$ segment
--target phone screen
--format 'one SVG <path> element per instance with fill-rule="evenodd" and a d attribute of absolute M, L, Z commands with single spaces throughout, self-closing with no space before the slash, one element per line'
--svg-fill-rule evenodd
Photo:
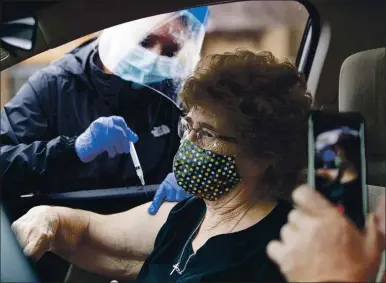
<path fill-rule="evenodd" d="M 366 174 L 366 165 L 364 139 L 364 135 L 365 125 L 362 116 L 358 113 L 351 112 L 341 113 L 316 111 L 312 111 L 309 118 L 309 159 L 308 176 L 309 184 L 314 187 L 332 202 L 336 205 L 338 210 L 348 216 L 361 228 L 363 228 L 367 209 Z"/>

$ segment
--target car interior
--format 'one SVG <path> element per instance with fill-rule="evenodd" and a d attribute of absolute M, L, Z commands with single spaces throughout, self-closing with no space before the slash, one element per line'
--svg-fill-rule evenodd
<path fill-rule="evenodd" d="M 301 0 L 296 3 L 307 11 L 307 17 L 301 24 L 294 23 L 301 27 L 301 33 L 294 45 L 297 53 L 293 61 L 307 79 L 308 90 L 312 97 L 312 108 L 321 110 L 352 111 L 360 112 L 364 116 L 366 123 L 367 192 L 369 201 L 369 211 L 373 210 L 379 197 L 386 189 L 386 12 L 386 0 Z M 274 2 L 278 5 L 288 1 L 227 1 L 209 0 L 157 1 L 143 0 L 141 5 L 134 5 L 133 1 L 117 0 L 104 1 L 100 0 L 60 0 L 32 1 L 3 0 L 1 4 L 1 23 L 4 28 L 15 20 L 31 18 L 34 30 L 28 33 L 28 39 L 32 44 L 10 39 L 10 34 L 2 36 L 0 47 L 0 60 L 2 73 L 22 62 L 46 51 L 51 50 L 85 36 L 119 24 L 151 16 L 193 7 L 204 6 L 213 7 L 235 3 Z M 38 263 L 34 264 L 25 259 L 11 235 L 9 225 L 33 207 L 39 205 L 57 205 L 89 210 L 103 214 L 109 214 L 124 211 L 152 200 L 159 184 L 150 184 L 143 186 L 95 189 L 39 194 L 23 195 L 18 198 L 2 199 L 1 224 L 1 282 L 29 282 L 37 280 L 35 276 L 42 282 L 109 282 L 115 278 L 106 278 L 78 269 L 51 253 L 46 254 Z M 268 50 L 277 48 L 267 44 L 263 47 Z M 223 13 L 224 17 L 233 13 L 231 8 L 229 13 Z"/>

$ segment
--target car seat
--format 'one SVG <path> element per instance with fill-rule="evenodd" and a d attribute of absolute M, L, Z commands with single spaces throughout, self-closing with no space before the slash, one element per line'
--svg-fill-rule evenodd
<path fill-rule="evenodd" d="M 360 113 L 364 116 L 366 123 L 366 144 L 367 166 L 368 176 L 367 180 L 369 192 L 369 207 L 372 211 L 380 194 L 385 191 L 386 183 L 386 48 L 380 48 L 371 50 L 360 52 L 350 56 L 343 62 L 340 73 L 339 92 L 339 111 L 355 111 Z"/>
<path fill-rule="evenodd" d="M 386 47 L 363 51 L 350 56 L 343 63 L 340 71 L 339 92 L 339 111 L 355 111 L 361 113 L 365 119 L 366 123 L 366 144 L 368 197 L 369 211 L 374 211 L 379 198 L 386 188 Z M 381 265 L 380 274 L 385 271 L 385 264 Z M 385 262 L 385 252 L 382 259 Z"/>

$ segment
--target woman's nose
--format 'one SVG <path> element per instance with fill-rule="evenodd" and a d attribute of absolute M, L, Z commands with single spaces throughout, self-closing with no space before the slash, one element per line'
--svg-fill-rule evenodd
<path fill-rule="evenodd" d="M 185 139 L 190 140 L 188 141 L 196 142 L 197 140 L 197 135 L 195 131 L 193 129 L 186 137 Z"/>

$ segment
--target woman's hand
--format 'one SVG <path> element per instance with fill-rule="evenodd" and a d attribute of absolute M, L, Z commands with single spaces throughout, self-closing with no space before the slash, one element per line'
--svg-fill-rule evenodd
<path fill-rule="evenodd" d="M 363 281 L 372 282 L 376 277 L 381 257 L 381 253 L 385 237 L 377 226 L 377 221 L 373 214 L 369 215 L 366 228 L 363 232 L 358 230 L 353 223 L 342 214 L 338 212 L 336 208 L 318 192 L 303 185 L 294 192 L 293 197 L 296 208 L 288 215 L 288 223 L 282 227 L 281 240 L 270 242 L 267 248 L 268 255 L 278 265 L 288 281 L 295 282 L 334 282 L 356 282 Z M 379 215 L 377 219 L 383 219 Z"/>
<path fill-rule="evenodd" d="M 25 255 L 32 258 L 33 260 L 38 261 L 43 255 L 47 251 L 51 250 L 55 237 L 59 227 L 59 216 L 52 207 L 46 206 L 37 206 L 28 211 L 26 214 L 14 222 L 11 227 L 16 234 L 17 239 L 24 250 Z"/>

